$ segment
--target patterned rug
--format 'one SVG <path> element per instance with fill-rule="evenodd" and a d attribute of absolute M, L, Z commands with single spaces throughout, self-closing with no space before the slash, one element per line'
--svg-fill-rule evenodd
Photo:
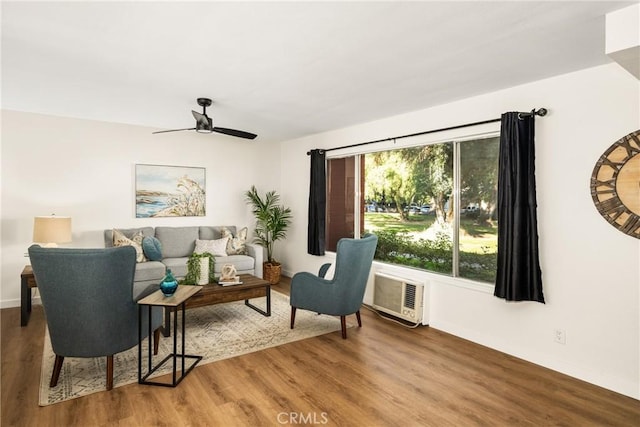
<path fill-rule="evenodd" d="M 337 317 L 322 315 L 303 310 L 297 310 L 295 327 L 292 331 L 289 326 L 290 318 L 290 309 L 288 296 L 272 291 L 272 317 L 266 317 L 244 305 L 243 301 L 234 302 L 186 310 L 186 353 L 204 356 L 197 366 L 328 333 L 340 330 L 340 321 Z M 44 346 L 40 381 L 39 406 L 46 406 L 98 392 L 106 391 L 106 357 L 94 358 L 65 358 L 57 386 L 51 389 L 49 385 L 55 357 L 51 347 L 48 330 L 45 330 Z M 138 350 L 136 346 L 131 349 L 114 355 L 114 388 L 137 382 Z M 160 350 L 153 360 L 154 365 L 166 355 L 172 352 L 173 337 L 160 339 Z M 153 377 L 171 373 L 172 362 L 167 362 Z M 264 299 L 252 301 L 257 307 L 263 307 Z M 147 348 L 148 338 L 143 343 L 143 358 Z"/>

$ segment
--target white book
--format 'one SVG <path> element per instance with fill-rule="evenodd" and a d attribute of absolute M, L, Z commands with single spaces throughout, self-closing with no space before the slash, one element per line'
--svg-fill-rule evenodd
<path fill-rule="evenodd" d="M 242 284 L 242 283 L 239 276 L 237 276 L 232 280 L 219 280 L 218 283 L 223 286 L 228 286 L 233 285 Z"/>

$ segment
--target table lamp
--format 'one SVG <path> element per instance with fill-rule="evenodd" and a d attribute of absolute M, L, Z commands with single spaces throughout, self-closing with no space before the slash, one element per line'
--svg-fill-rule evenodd
<path fill-rule="evenodd" d="M 71 222 L 71 217 L 60 217 L 52 214 L 51 216 L 38 216 L 34 218 L 33 239 L 34 242 L 43 244 L 44 247 L 57 247 L 57 244 L 62 243 L 69 243 L 72 241 Z"/>

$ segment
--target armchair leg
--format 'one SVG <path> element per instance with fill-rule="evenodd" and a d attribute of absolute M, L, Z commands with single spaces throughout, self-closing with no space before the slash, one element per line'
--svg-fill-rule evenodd
<path fill-rule="evenodd" d="M 57 384 L 61 370 L 64 359 L 64 358 L 65 357 L 56 355 L 53 372 L 52 371 L 52 376 L 50 382 L 50 387 L 55 387 Z"/>
<path fill-rule="evenodd" d="M 357 320 L 359 328 L 360 327 L 362 327 L 362 325 L 360 312 L 359 309 L 356 313 Z"/>
<path fill-rule="evenodd" d="M 113 388 L 113 377 L 114 359 L 114 355 L 109 355 L 111 356 L 107 356 L 106 373 L 106 389 L 108 390 L 112 390 Z"/>
<path fill-rule="evenodd" d="M 162 327 L 158 327 L 154 332 L 154 347 L 153 354 L 156 355 L 158 354 L 160 337 Z"/>
<path fill-rule="evenodd" d="M 290 329 L 293 329 L 294 327 L 295 318 L 296 312 L 296 307 L 291 306 L 291 316 Z"/>
<path fill-rule="evenodd" d="M 342 339 L 347 339 L 346 322 L 346 316 L 342 315 L 341 317 L 340 315 L 341 324 Z"/>

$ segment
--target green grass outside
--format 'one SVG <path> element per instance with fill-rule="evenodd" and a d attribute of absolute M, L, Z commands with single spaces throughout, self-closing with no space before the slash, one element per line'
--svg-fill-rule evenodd
<path fill-rule="evenodd" d="M 435 223 L 435 215 L 409 214 L 409 221 L 402 221 L 399 214 L 395 213 L 372 213 L 365 213 L 365 228 L 370 229 L 375 232 L 376 229 L 391 230 L 413 234 L 424 232 Z M 461 220 L 460 246 L 466 252 L 476 253 L 480 254 L 497 252 L 497 239 L 496 241 L 497 228 L 485 225 L 476 224 L 474 220 L 462 217 Z"/>
<path fill-rule="evenodd" d="M 408 220 L 402 220 L 398 213 L 365 213 L 365 229 L 379 234 L 382 238 L 379 244 L 379 249 L 376 254 L 376 259 L 397 264 L 406 265 L 451 275 L 451 249 L 449 241 L 449 249 L 434 248 L 422 240 L 426 238 L 424 234 L 435 221 L 435 215 L 410 214 Z M 495 279 L 497 252 L 497 227 L 489 225 L 476 223 L 475 219 L 462 216 L 460 222 L 460 259 L 459 272 L 461 277 L 493 283 Z M 395 238 L 396 234 L 407 238 Z"/>

